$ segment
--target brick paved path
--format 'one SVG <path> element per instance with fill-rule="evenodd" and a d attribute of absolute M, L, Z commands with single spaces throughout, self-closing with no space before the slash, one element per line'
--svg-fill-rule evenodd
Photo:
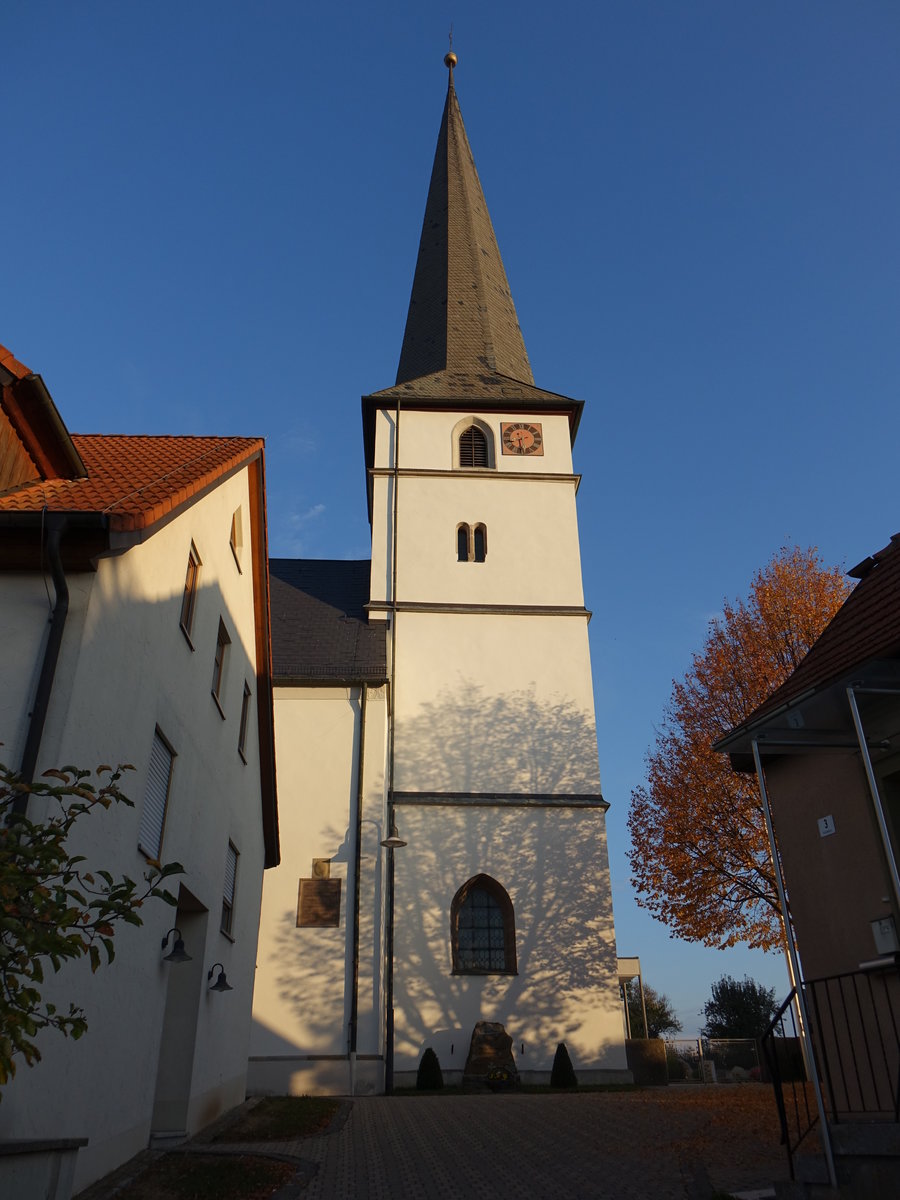
<path fill-rule="evenodd" d="M 717 1088 L 686 1091 L 675 1089 L 606 1094 L 356 1098 L 345 1122 L 331 1133 L 292 1143 L 269 1143 L 269 1150 L 292 1154 L 318 1169 L 303 1194 L 305 1200 L 478 1200 L 485 1198 L 556 1200 L 699 1200 L 710 1195 L 710 1185 L 729 1192 L 770 1187 L 775 1180 L 788 1178 L 784 1152 L 777 1142 L 771 1093 L 760 1088 L 757 1105 L 749 1112 L 738 1104 L 740 1089 Z M 240 1148 L 259 1153 L 259 1143 Z"/>

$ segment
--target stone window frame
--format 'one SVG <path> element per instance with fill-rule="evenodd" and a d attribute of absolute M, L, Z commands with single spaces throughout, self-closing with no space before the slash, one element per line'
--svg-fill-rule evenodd
<path fill-rule="evenodd" d="M 507 890 L 495 879 L 483 872 L 468 879 L 457 891 L 452 901 L 450 911 L 450 922 L 452 969 L 452 975 L 518 975 L 514 908 Z M 505 968 L 460 967 L 459 956 L 458 923 L 460 911 L 473 890 L 486 891 L 498 905 L 503 919 L 504 948 Z"/>
<path fill-rule="evenodd" d="M 460 522 L 456 528 L 456 544 L 457 562 L 466 562 L 485 563 L 487 554 L 487 531 L 486 526 L 482 521 L 471 526 L 465 522 Z"/>

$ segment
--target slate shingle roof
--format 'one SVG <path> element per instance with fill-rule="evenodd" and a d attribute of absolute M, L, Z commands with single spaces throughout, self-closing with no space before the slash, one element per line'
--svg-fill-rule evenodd
<path fill-rule="evenodd" d="M 145 529 L 236 468 L 248 462 L 263 450 L 263 439 L 239 437 L 197 437 L 125 435 L 72 435 L 72 440 L 85 465 L 88 477 L 75 479 L 54 478 L 26 484 L 0 496 L 0 513 L 53 511 L 102 513 L 108 516 L 110 528 L 125 531 Z"/>
<path fill-rule="evenodd" d="M 440 371 L 493 371 L 532 385 L 533 378 L 510 289 L 456 97 L 452 70 L 435 154 L 397 378 L 398 384 Z"/>
<path fill-rule="evenodd" d="M 418 399 L 455 402 L 461 399 L 490 404 L 493 400 L 500 400 L 509 408 L 513 401 L 525 408 L 534 405 L 542 408 L 558 406 L 567 410 L 577 406 L 580 410 L 581 403 L 570 398 L 495 372 L 481 371 L 445 370 L 400 383 L 372 394 L 376 400 L 386 400 L 398 397 L 402 400 L 414 400 Z"/>
<path fill-rule="evenodd" d="M 386 678 L 386 642 L 384 624 L 368 624 L 364 608 L 369 598 L 370 560 L 310 560 L 274 558 L 269 561 L 272 652 L 274 681 L 298 683 L 383 683 Z"/>

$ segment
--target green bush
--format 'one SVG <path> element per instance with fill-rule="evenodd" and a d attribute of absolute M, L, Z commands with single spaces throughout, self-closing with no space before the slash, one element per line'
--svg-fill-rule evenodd
<path fill-rule="evenodd" d="M 435 1090 L 443 1088 L 443 1078 L 441 1068 L 436 1054 L 432 1048 L 428 1047 L 424 1052 L 420 1061 L 417 1072 L 416 1086 L 417 1090 Z"/>
<path fill-rule="evenodd" d="M 551 1073 L 551 1087 L 572 1088 L 577 1087 L 577 1079 L 565 1043 L 561 1041 L 557 1047 Z"/>

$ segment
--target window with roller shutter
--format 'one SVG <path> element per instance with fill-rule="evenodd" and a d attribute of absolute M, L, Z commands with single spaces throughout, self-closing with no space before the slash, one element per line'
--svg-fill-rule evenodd
<path fill-rule="evenodd" d="M 151 860 L 158 862 L 160 856 L 175 752 L 157 727 L 154 735 L 140 824 L 138 847 Z"/>

